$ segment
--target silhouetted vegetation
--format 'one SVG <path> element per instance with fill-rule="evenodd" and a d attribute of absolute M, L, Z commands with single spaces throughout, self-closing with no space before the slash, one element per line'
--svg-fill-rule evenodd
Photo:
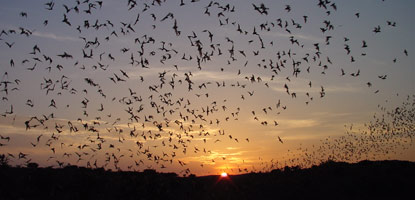
<path fill-rule="evenodd" d="M 8 165 L 9 159 L 6 155 L 2 154 L 0 154 L 0 166 L 1 168 L 6 167 L 10 166 Z"/>
<path fill-rule="evenodd" d="M 403 197 L 411 194 L 412 189 L 411 185 L 415 177 L 415 163 L 403 161 L 363 161 L 353 164 L 342 162 L 327 161 L 319 165 L 306 169 L 295 167 L 288 167 L 280 169 L 276 169 L 266 173 L 253 173 L 229 176 L 229 178 L 221 178 L 217 176 L 208 176 L 198 177 L 194 176 L 180 177 L 173 173 L 159 173 L 153 170 L 146 170 L 142 172 L 117 172 L 107 171 L 102 168 L 95 169 L 73 166 L 69 166 L 57 169 L 53 168 L 39 168 L 32 163 L 32 167 L 23 168 L 15 167 L 2 167 L 0 171 L 0 195 L 1 199 L 98 199 L 255 199 L 320 198 L 357 199 L 382 197 L 383 198 L 394 198 Z"/>

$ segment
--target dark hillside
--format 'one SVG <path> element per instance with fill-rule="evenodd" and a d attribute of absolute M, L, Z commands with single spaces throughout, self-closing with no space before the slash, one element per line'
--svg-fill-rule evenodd
<path fill-rule="evenodd" d="M 73 166 L 67 167 L 61 169 L 28 167 L 30 168 L 0 167 L 0 199 L 7 199 L 138 199 L 280 199 L 286 199 L 291 198 L 302 199 L 306 198 L 355 199 L 392 198 L 403 197 L 412 193 L 413 183 L 415 176 L 415 163 L 402 161 L 363 161 L 358 163 L 352 164 L 337 162 L 327 162 L 309 169 L 287 168 L 266 173 L 254 173 L 230 176 L 229 178 L 221 178 L 217 176 L 191 177 L 179 177 L 175 174 L 158 173 L 149 169 L 143 172 L 113 172 L 100 169 L 90 169 Z"/>

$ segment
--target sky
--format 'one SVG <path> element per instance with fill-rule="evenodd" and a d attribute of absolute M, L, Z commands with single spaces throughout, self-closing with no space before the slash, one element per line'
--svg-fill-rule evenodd
<path fill-rule="evenodd" d="M 73 165 L 111 169 L 141 171 L 148 168 L 185 175 L 190 173 L 198 175 L 219 174 L 224 171 L 231 174 L 265 171 L 280 167 L 295 165 L 306 167 L 329 159 L 353 162 L 366 159 L 377 160 L 394 159 L 415 161 L 415 149 L 413 143 L 413 103 L 415 91 L 414 25 L 412 21 L 415 2 L 409 0 L 321 1 L 317 0 L 237 1 L 178 0 L 160 1 L 144 0 L 62 1 L 58 0 L 36 1 L 21 0 L 17 1 L 1 0 L 0 17 L 0 73 L 1 77 L 0 126 L 0 152 L 7 155 L 12 165 L 24 165 L 30 162 L 36 162 L 43 166 L 59 167 Z"/>

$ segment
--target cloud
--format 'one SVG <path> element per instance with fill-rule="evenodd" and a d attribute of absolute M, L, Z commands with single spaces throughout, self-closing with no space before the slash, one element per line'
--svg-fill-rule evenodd
<path fill-rule="evenodd" d="M 298 39 L 308 40 L 314 42 L 324 42 L 324 39 L 310 35 L 301 34 L 297 33 L 291 33 L 293 34 L 277 31 L 261 31 L 260 34 L 261 35 L 273 37 L 284 37 L 288 38 L 292 36 L 294 36 L 294 38 L 300 38 Z M 221 27 L 219 33 L 223 33 L 226 36 L 232 35 L 234 36 L 238 35 L 233 29 Z"/>
<path fill-rule="evenodd" d="M 213 165 L 225 162 L 229 164 L 230 163 L 242 163 L 243 158 L 242 160 L 243 155 L 248 151 L 239 151 L 230 153 L 214 151 L 210 151 L 212 152 L 209 154 L 204 155 L 200 156 L 189 156 L 183 159 L 188 162 L 197 162 L 202 163 L 206 165 Z M 216 162 L 211 162 L 214 160 Z"/>
<path fill-rule="evenodd" d="M 36 31 L 31 35 L 44 38 L 51 39 L 59 41 L 81 41 L 81 39 L 68 36 L 59 36 L 53 33 L 48 33 Z"/>
<path fill-rule="evenodd" d="M 330 92 L 358 92 L 362 90 L 362 87 L 350 85 L 346 85 L 340 86 L 332 85 L 334 86 L 330 86 L 324 87 L 325 91 Z"/>
<path fill-rule="evenodd" d="M 216 81 L 235 80 L 237 76 L 235 73 L 225 72 L 206 71 L 199 71 L 193 73 L 193 80 L 201 80 Z"/>
<path fill-rule="evenodd" d="M 364 89 L 356 83 L 346 83 L 348 84 L 338 85 L 329 85 L 323 86 L 325 92 L 334 93 L 346 93 L 344 92 L 352 93 L 356 93 L 360 92 Z M 305 79 L 301 80 L 297 79 L 297 80 L 298 81 L 287 84 L 290 88 L 290 92 L 303 93 L 313 93 L 320 92 L 321 90 L 321 86 L 319 85 L 313 84 L 314 86 L 310 88 L 307 83 Z M 277 92 L 279 92 L 286 93 L 286 89 L 284 88 L 282 84 L 277 84 L 273 82 L 269 83 L 271 89 Z"/>
<path fill-rule="evenodd" d="M 287 128 L 307 128 L 317 126 L 320 124 L 318 121 L 310 119 L 281 119 L 277 121 L 282 125 Z"/>
<path fill-rule="evenodd" d="M 300 38 L 298 39 L 308 40 L 314 42 L 323 42 L 325 41 L 321 38 L 310 35 L 298 34 L 291 34 L 280 32 L 264 32 L 263 35 L 274 37 L 285 37 L 290 38 L 288 37 L 294 36 L 294 38 Z"/>

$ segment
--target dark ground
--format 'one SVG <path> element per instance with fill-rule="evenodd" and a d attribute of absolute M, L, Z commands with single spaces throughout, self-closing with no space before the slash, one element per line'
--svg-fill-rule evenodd
<path fill-rule="evenodd" d="M 73 166 L 60 169 L 44 168 L 33 168 L 0 167 L 0 199 L 195 199 L 199 200 L 206 199 L 329 199 L 401 199 L 413 196 L 415 189 L 415 163 L 403 161 L 363 161 L 355 164 L 328 162 L 308 169 L 288 168 L 267 173 L 254 173 L 231 176 L 226 179 L 216 176 L 194 177 L 179 177 L 174 174 L 163 174 L 148 170 L 144 172 L 112 172 L 101 169 L 94 169 L 80 168 Z"/>

